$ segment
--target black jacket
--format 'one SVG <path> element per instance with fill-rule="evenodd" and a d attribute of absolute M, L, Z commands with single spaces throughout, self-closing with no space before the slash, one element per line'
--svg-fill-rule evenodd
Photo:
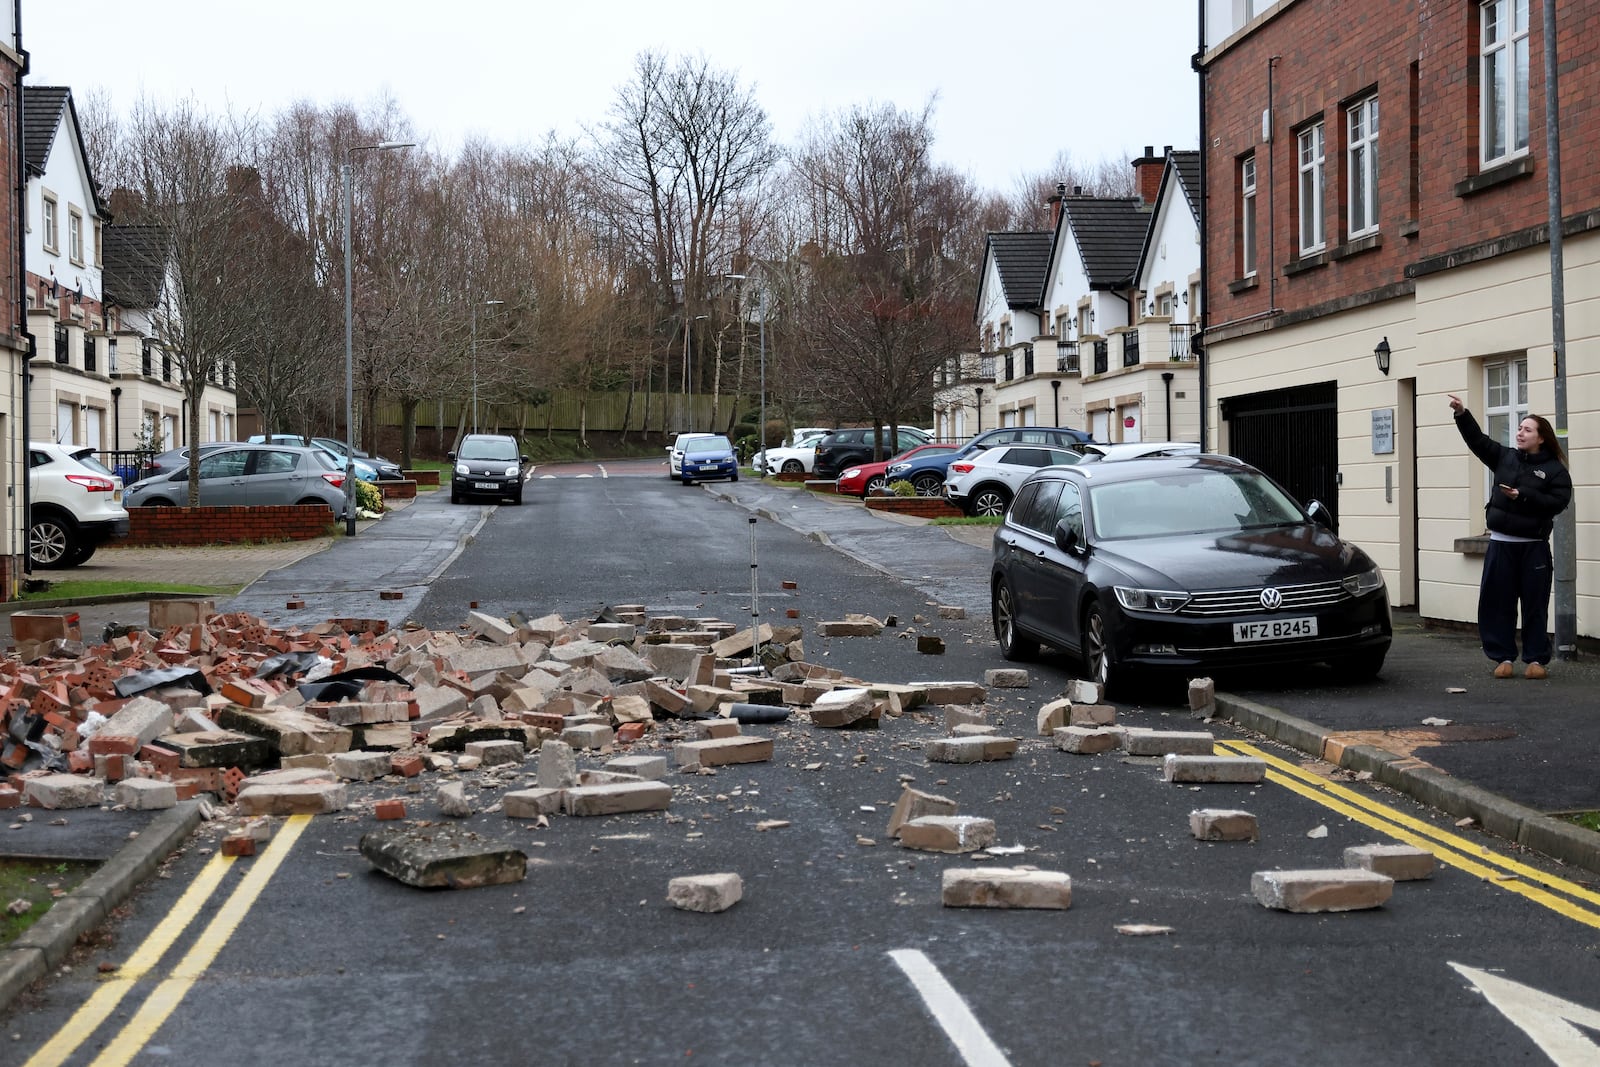
<path fill-rule="evenodd" d="M 1455 416 L 1456 427 L 1472 453 L 1494 472 L 1495 484 L 1485 508 L 1488 530 L 1519 537 L 1547 539 L 1552 531 L 1554 517 L 1566 509 L 1571 502 L 1572 486 L 1570 474 L 1549 450 L 1528 453 L 1503 445 L 1484 434 L 1470 411 L 1464 409 Z M 1498 489 L 1501 484 L 1518 489 L 1518 498 L 1512 499 Z"/>

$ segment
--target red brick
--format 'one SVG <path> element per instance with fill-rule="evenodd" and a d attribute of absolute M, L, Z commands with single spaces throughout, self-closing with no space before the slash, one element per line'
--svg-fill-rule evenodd
<path fill-rule="evenodd" d="M 234 833 L 224 838 L 222 842 L 222 852 L 223 856 L 240 857 L 253 857 L 256 853 L 256 843 L 255 838 L 246 833 Z"/>
<path fill-rule="evenodd" d="M 619 742 L 630 742 L 638 740 L 644 736 L 649 724 L 642 722 L 630 722 L 621 725 L 616 731 L 615 740 Z"/>
<path fill-rule="evenodd" d="M 399 799 L 388 799 L 377 802 L 374 811 L 377 819 L 386 821 L 404 819 L 406 814 L 404 802 Z"/>
<path fill-rule="evenodd" d="M 425 763 L 421 756 L 414 755 L 395 755 L 390 762 L 394 772 L 405 777 L 414 777 L 421 773 L 425 767 Z"/>
<path fill-rule="evenodd" d="M 20 808 L 22 801 L 21 792 L 9 785 L 0 785 L 0 810 L 6 810 Z"/>
<path fill-rule="evenodd" d="M 138 756 L 141 761 L 149 763 L 157 774 L 167 777 L 173 777 L 175 772 L 180 769 L 180 758 L 177 753 L 169 749 L 147 744 L 141 747 L 138 752 Z"/>
<path fill-rule="evenodd" d="M 136 736 L 107 734 L 102 732 L 92 735 L 87 743 L 90 755 L 123 755 L 127 756 L 138 755 L 141 746 Z"/>

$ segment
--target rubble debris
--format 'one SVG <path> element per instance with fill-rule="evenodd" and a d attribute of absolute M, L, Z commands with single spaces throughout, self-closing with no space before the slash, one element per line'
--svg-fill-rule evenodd
<path fill-rule="evenodd" d="M 906 785 L 895 805 L 887 829 L 888 837 L 898 838 L 900 827 L 908 821 L 926 816 L 953 816 L 957 814 L 957 804 L 954 800 L 922 791 Z"/>
<path fill-rule="evenodd" d="M 995 840 L 995 824 L 991 819 L 974 816 L 944 815 L 925 815 L 905 821 L 898 828 L 898 836 L 901 846 L 913 849 L 954 854 L 972 852 L 991 846 Z"/>
<path fill-rule="evenodd" d="M 1252 875 L 1251 891 L 1258 903 L 1268 908 L 1298 913 L 1338 912 L 1376 908 L 1388 901 L 1393 893 L 1394 879 L 1368 870 L 1356 869 L 1315 869 L 1291 871 L 1258 871 Z"/>
<path fill-rule="evenodd" d="M 1071 879 L 1066 873 L 1020 868 L 977 867 L 945 869 L 942 876 L 941 904 L 946 907 L 1016 908 L 1065 910 L 1071 905 Z"/>
<path fill-rule="evenodd" d="M 1198 809 L 1191 812 L 1189 818 L 1191 832 L 1195 838 L 1204 841 L 1255 841 L 1259 839 L 1258 822 L 1256 816 L 1247 811 L 1222 809 Z"/>
<path fill-rule="evenodd" d="M 517 849 L 487 841 L 473 833 L 445 828 L 414 829 L 405 828 L 370 832 L 362 837 L 359 844 L 360 853 L 378 870 L 407 885 L 422 888 L 464 889 L 519 882 L 526 876 L 527 855 Z"/>
<path fill-rule="evenodd" d="M 1426 880 L 1432 877 L 1436 866 L 1434 854 L 1427 850 L 1404 844 L 1369 844 L 1347 847 L 1344 852 L 1344 863 L 1347 868 L 1368 870 L 1388 877 L 1396 881 Z"/>
<path fill-rule="evenodd" d="M 719 873 L 676 877 L 670 880 L 667 900 L 677 909 L 705 913 L 718 913 L 729 909 L 742 898 L 742 878 L 736 873 Z"/>

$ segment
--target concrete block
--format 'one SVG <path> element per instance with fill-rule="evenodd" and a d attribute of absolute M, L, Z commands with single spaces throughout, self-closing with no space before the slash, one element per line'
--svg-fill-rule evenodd
<path fill-rule="evenodd" d="M 1191 811 L 1189 818 L 1191 832 L 1195 838 L 1204 841 L 1255 841 L 1259 839 L 1258 822 L 1256 816 L 1243 810 L 1215 809 L 1200 809 Z"/>
<path fill-rule="evenodd" d="M 1019 908 L 1065 910 L 1071 905 L 1071 879 L 1066 873 L 1014 868 L 995 868 L 973 867 L 947 869 L 943 872 L 941 902 L 947 907 Z"/>
<path fill-rule="evenodd" d="M 588 786 L 577 786 L 564 791 L 563 806 L 567 814 L 573 816 L 599 816 L 637 812 L 666 810 L 670 804 L 672 788 L 664 782 L 641 782 Z"/>
<path fill-rule="evenodd" d="M 1292 871 L 1261 871 L 1253 873 L 1251 888 L 1256 900 L 1265 907 L 1299 913 L 1337 912 L 1375 908 L 1385 903 L 1392 895 L 1394 879 L 1368 870 L 1330 869 L 1309 869 Z"/>
<path fill-rule="evenodd" d="M 1129 731 L 1124 738 L 1124 749 L 1129 755 L 1150 756 L 1174 754 L 1193 755 L 1211 755 L 1214 750 L 1214 736 L 1208 732 L 1150 731 Z"/>
<path fill-rule="evenodd" d="M 1119 747 L 1123 736 L 1120 732 L 1089 726 L 1067 726 L 1054 730 L 1053 737 L 1058 749 L 1065 752 L 1080 754 L 1095 754 L 1113 750 Z"/>
<path fill-rule="evenodd" d="M 576 785 L 577 779 L 575 756 L 572 746 L 563 741 L 551 739 L 543 742 L 540 746 L 537 780 L 541 788 L 560 790 Z"/>
<path fill-rule="evenodd" d="M 281 815 L 329 813 L 343 810 L 347 801 L 346 787 L 342 784 L 327 782 L 248 786 L 240 790 L 236 802 L 237 809 L 244 815 Z"/>
<path fill-rule="evenodd" d="M 130 810 L 159 810 L 174 807 L 177 802 L 176 788 L 173 783 L 146 778 L 131 778 L 118 783 L 114 788 L 113 796 L 116 803 Z"/>
<path fill-rule="evenodd" d="M 562 789 L 535 788 L 510 792 L 502 794 L 502 808 L 508 818 L 530 819 L 545 815 L 557 814 L 561 809 Z"/>
<path fill-rule="evenodd" d="M 924 754 L 929 762 L 968 763 L 1008 759 L 1015 755 L 1018 745 L 1017 738 L 982 736 L 933 739 L 924 744 Z"/>
<path fill-rule="evenodd" d="M 906 785 L 895 805 L 886 831 L 891 838 L 898 836 L 899 829 L 905 822 L 925 816 L 952 816 L 957 814 L 957 803 L 951 799 L 918 790 Z"/>
<path fill-rule="evenodd" d="M 665 756 L 640 756 L 622 757 L 608 761 L 605 765 L 606 770 L 632 775 L 645 780 L 661 780 L 668 774 L 668 762 Z"/>
<path fill-rule="evenodd" d="M 381 751 L 353 751 L 334 754 L 331 758 L 331 770 L 338 778 L 349 781 L 372 781 L 392 773 L 393 765 L 392 753 Z"/>
<path fill-rule="evenodd" d="M 1067 726 L 1071 705 L 1069 701 L 1062 699 L 1048 702 L 1039 709 L 1036 714 L 1037 729 L 1040 736 L 1053 736 L 1056 730 Z"/>
<path fill-rule="evenodd" d="M 668 900 L 675 908 L 703 913 L 715 913 L 727 910 L 742 898 L 742 878 L 736 873 L 718 873 L 713 874 L 675 877 L 669 882 Z"/>
<path fill-rule="evenodd" d="M 23 797 L 25 803 L 52 810 L 61 810 L 100 806 L 103 802 L 104 785 L 99 779 L 70 774 L 51 774 L 24 780 Z"/>
<path fill-rule="evenodd" d="M 1166 781 L 1174 783 L 1210 783 L 1255 784 L 1263 781 L 1267 770 L 1265 760 L 1243 756 L 1206 756 L 1167 754 L 1163 764 L 1163 776 Z"/>
<path fill-rule="evenodd" d="M 1099 683 L 1081 679 L 1074 679 L 1069 682 L 1065 688 L 1063 695 L 1074 704 L 1100 704 L 1104 694 L 1103 686 Z"/>
<path fill-rule="evenodd" d="M 680 742 L 674 746 L 674 759 L 679 767 L 698 765 L 704 767 L 769 761 L 773 754 L 773 739 L 742 735 L 737 736 L 694 741 Z"/>
<path fill-rule="evenodd" d="M 984 677 L 984 684 L 990 688 L 1027 688 L 1031 685 L 1029 673 L 1026 669 L 1012 668 L 996 668 L 987 670 Z"/>
<path fill-rule="evenodd" d="M 994 820 L 974 816 L 944 815 L 925 815 L 907 821 L 900 825 L 898 835 L 901 844 L 908 848 L 954 854 L 972 852 L 993 845 L 996 832 Z"/>
<path fill-rule="evenodd" d="M 510 739 L 468 741 L 464 749 L 465 755 L 478 757 L 482 768 L 506 765 L 516 765 L 522 763 L 526 752 L 525 746 L 521 741 Z"/>
<path fill-rule="evenodd" d="M 1116 721 L 1116 709 L 1114 705 L 1094 703 L 1095 704 L 1072 704 L 1068 716 L 1066 725 L 1096 726 L 1113 725 Z"/>
<path fill-rule="evenodd" d="M 569 727 L 562 732 L 561 739 L 576 749 L 600 750 L 610 747 L 614 740 L 614 730 L 608 725 L 592 724 Z"/>
<path fill-rule="evenodd" d="M 1344 850 L 1344 861 L 1347 868 L 1363 869 L 1386 876 L 1396 881 L 1424 880 L 1432 877 L 1436 864 L 1434 855 L 1427 850 L 1404 844 L 1368 844 L 1348 847 Z"/>

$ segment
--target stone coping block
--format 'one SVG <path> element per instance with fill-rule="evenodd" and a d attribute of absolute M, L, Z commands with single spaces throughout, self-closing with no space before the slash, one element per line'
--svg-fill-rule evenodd
<path fill-rule="evenodd" d="M 464 748 L 466 756 L 475 756 L 479 758 L 481 767 L 488 767 L 506 765 L 516 765 L 522 763 L 526 752 L 526 746 L 520 741 L 511 739 L 469 741 Z"/>
<path fill-rule="evenodd" d="M 1108 730 L 1097 727 L 1079 726 L 1064 726 L 1053 731 L 1053 738 L 1059 750 L 1077 754 L 1095 754 L 1110 751 L 1118 748 L 1124 735 L 1121 731 Z"/>
<path fill-rule="evenodd" d="M 347 792 L 344 784 L 325 781 L 252 786 L 241 789 L 235 804 L 242 815 L 281 815 L 329 813 L 343 810 L 347 802 Z"/>
<path fill-rule="evenodd" d="M 1017 668 L 994 668 L 986 671 L 984 677 L 985 685 L 991 688 L 1029 688 L 1031 684 L 1029 672 L 1025 669 Z"/>
<path fill-rule="evenodd" d="M 614 731 L 609 725 L 587 724 L 567 727 L 563 732 L 560 739 L 576 749 L 605 749 L 612 745 L 614 738 Z"/>
<path fill-rule="evenodd" d="M 985 702 L 988 688 L 978 683 L 969 681 L 920 681 L 909 683 L 911 687 L 922 691 L 926 702 L 932 704 L 976 704 Z"/>
<path fill-rule="evenodd" d="M 1424 880 L 1432 877 L 1436 867 L 1435 856 L 1427 850 L 1406 844 L 1383 844 L 1379 843 L 1347 847 L 1344 852 L 1344 863 L 1347 868 L 1368 870 L 1391 878 L 1396 881 Z"/>
<path fill-rule="evenodd" d="M 941 903 L 946 907 L 976 907 L 1066 910 L 1071 905 L 1071 879 L 1066 873 L 1016 868 L 975 868 L 947 868 L 942 875 Z"/>
<path fill-rule="evenodd" d="M 900 827 L 906 822 L 920 817 L 933 815 L 954 816 L 958 812 L 957 802 L 945 797 L 915 789 L 905 784 L 891 814 L 887 829 L 889 837 L 897 837 Z"/>
<path fill-rule="evenodd" d="M 359 842 L 360 851 L 376 869 L 407 885 L 420 888 L 464 889 L 519 882 L 526 876 L 527 855 L 514 848 L 484 840 L 475 834 L 430 827 L 425 831 L 410 827 L 366 833 Z"/>
<path fill-rule="evenodd" d="M 1191 812 L 1189 818 L 1191 832 L 1195 838 L 1204 841 L 1255 841 L 1259 839 L 1258 819 L 1251 812 L 1234 809 L 1198 809 Z"/>
<path fill-rule="evenodd" d="M 671 802 L 672 789 L 665 782 L 642 782 L 584 786 L 576 786 L 564 791 L 563 808 L 570 816 L 598 816 L 638 812 L 666 810 Z"/>
<path fill-rule="evenodd" d="M 504 814 L 509 818 L 529 819 L 556 814 L 560 811 L 563 791 L 559 789 L 541 788 L 534 788 L 504 793 L 501 798 Z"/>
<path fill-rule="evenodd" d="M 606 770 L 635 776 L 645 780 L 659 780 L 665 778 L 669 770 L 667 758 L 663 756 L 646 756 L 641 755 L 620 757 L 609 761 L 604 765 Z"/>
<path fill-rule="evenodd" d="M 104 784 L 100 779 L 64 773 L 47 775 L 24 780 L 23 797 L 25 803 L 50 810 L 62 810 L 100 806 L 103 802 Z"/>
<path fill-rule="evenodd" d="M 122 781 L 115 786 L 113 793 L 116 803 L 130 810 L 160 810 L 175 807 L 177 803 L 176 787 L 173 783 L 146 778 L 133 778 Z"/>
<path fill-rule="evenodd" d="M 679 767 L 698 765 L 703 767 L 768 761 L 772 759 L 774 744 L 771 738 L 743 735 L 677 743 L 674 747 L 674 757 Z"/>
<path fill-rule="evenodd" d="M 1204 756 L 1169 754 L 1163 760 L 1163 779 L 1172 783 L 1208 783 L 1257 784 L 1265 780 L 1266 762 L 1258 758 L 1243 756 Z"/>
<path fill-rule="evenodd" d="M 994 844 L 997 830 L 992 819 L 974 816 L 946 815 L 925 815 L 903 822 L 897 830 L 901 845 L 908 848 L 952 854 L 973 852 Z"/>
<path fill-rule="evenodd" d="M 389 775 L 393 770 L 393 754 L 386 751 L 353 751 L 334 754 L 331 759 L 331 770 L 340 779 L 359 781 L 372 781 Z"/>
<path fill-rule="evenodd" d="M 1376 908 L 1388 901 L 1393 893 L 1394 879 L 1371 871 L 1338 868 L 1254 872 L 1250 888 L 1257 901 L 1268 908 L 1299 913 L 1338 912 Z"/>
<path fill-rule="evenodd" d="M 1164 756 L 1170 754 L 1193 755 L 1211 755 L 1214 750 L 1214 736 L 1208 732 L 1196 732 L 1141 730 L 1127 732 L 1124 741 L 1124 748 L 1129 755 L 1142 756 Z"/>
<path fill-rule="evenodd" d="M 960 763 L 970 763 L 1010 759 L 1016 754 L 1019 742 L 1017 738 L 994 736 L 964 736 L 935 739 L 925 742 L 924 753 L 929 762 Z"/>
<path fill-rule="evenodd" d="M 737 874 L 732 872 L 675 877 L 669 881 L 668 900 L 677 909 L 705 913 L 718 913 L 726 910 L 742 899 L 742 878 Z"/>

